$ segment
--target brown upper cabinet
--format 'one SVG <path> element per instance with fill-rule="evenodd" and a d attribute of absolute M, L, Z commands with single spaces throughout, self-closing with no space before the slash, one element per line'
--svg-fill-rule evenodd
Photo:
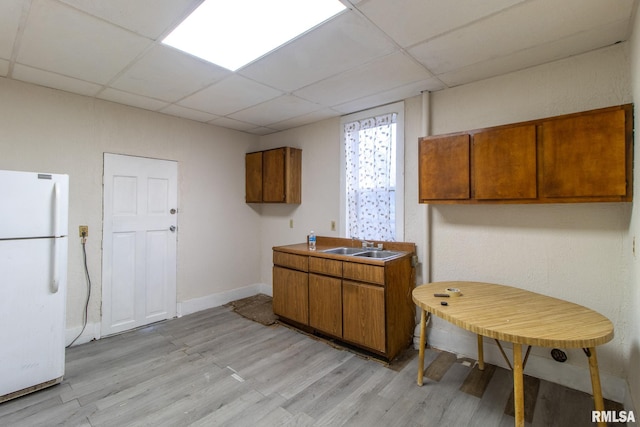
<path fill-rule="evenodd" d="M 467 133 L 458 135 L 449 135 L 426 138 L 421 138 L 419 149 L 419 173 L 420 181 L 419 192 L 421 200 L 459 200 L 470 199 L 470 181 L 469 177 L 470 163 L 470 137 Z"/>
<path fill-rule="evenodd" d="M 251 153 L 247 153 L 245 158 L 246 174 L 246 203 L 278 203 L 301 204 L 301 165 L 302 149 L 287 147 L 280 148 Z"/>
<path fill-rule="evenodd" d="M 633 105 L 624 105 L 526 122 L 437 136 L 419 138 L 419 197 L 421 203 L 555 203 L 578 202 L 632 202 L 633 122 Z"/>

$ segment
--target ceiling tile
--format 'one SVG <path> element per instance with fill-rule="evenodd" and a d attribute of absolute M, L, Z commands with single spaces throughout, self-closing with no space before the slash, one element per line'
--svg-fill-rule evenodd
<path fill-rule="evenodd" d="M 315 111 L 311 113 L 296 117 L 276 123 L 270 124 L 269 127 L 276 130 L 284 130 L 309 124 L 330 118 L 339 116 L 341 114 L 339 112 L 332 109 L 327 108 L 321 110 Z"/>
<path fill-rule="evenodd" d="M 123 104 L 138 107 L 144 109 L 155 111 L 161 110 L 163 108 L 168 106 L 168 104 L 164 102 L 113 89 L 106 89 L 98 95 L 98 98 Z"/>
<path fill-rule="evenodd" d="M 2 0 L 0 3 L 0 58 L 10 59 L 18 29 L 21 22 L 21 18 L 23 13 L 23 6 L 25 3 L 21 0 Z"/>
<path fill-rule="evenodd" d="M 114 77 L 118 72 L 148 47 L 150 41 L 127 31 L 86 15 L 65 5 L 49 0 L 33 0 L 29 17 L 21 42 L 17 62 L 30 66 L 89 81 L 104 84 Z"/>
<path fill-rule="evenodd" d="M 112 86 L 117 89 L 170 102 L 174 102 L 203 88 L 215 81 L 230 75 L 231 72 L 215 65 L 198 59 L 173 48 L 162 45 L 155 46 L 113 82 Z"/>
<path fill-rule="evenodd" d="M 258 128 L 253 128 L 248 130 L 247 132 L 257 135 L 267 135 L 272 134 L 278 132 L 278 131 L 271 128 L 263 127 L 256 127 Z"/>
<path fill-rule="evenodd" d="M 639 0 L 476 0 L 341 0 L 349 9 L 234 73 L 223 69 L 161 44 L 160 39 L 204 0 L 0 0 L 0 76 L 107 100 L 256 134 L 265 134 L 415 96 L 424 90 L 436 91 L 576 55 L 630 39 Z"/>
<path fill-rule="evenodd" d="M 94 96 L 104 87 L 94 83 L 68 77 L 62 75 L 41 70 L 29 67 L 19 64 L 15 64 L 12 75 L 15 79 L 65 91 L 88 96 Z"/>
<path fill-rule="evenodd" d="M 516 52 L 512 54 L 491 59 L 449 72 L 437 76 L 450 87 L 464 84 L 500 75 L 568 57 L 584 51 L 584 52 L 600 48 L 603 42 L 609 45 L 615 44 L 620 37 L 624 37 L 625 27 L 620 21 L 608 25 L 572 35 L 572 36 Z"/>
<path fill-rule="evenodd" d="M 208 123 L 219 126 L 233 129 L 241 131 L 248 131 L 256 128 L 256 125 L 224 117 L 215 119 Z"/>
<path fill-rule="evenodd" d="M 341 104 L 418 81 L 429 79 L 432 75 L 410 58 L 400 52 L 397 52 L 369 63 L 361 67 L 314 84 L 293 93 L 307 100 L 330 106 Z"/>
<path fill-rule="evenodd" d="M 477 20 L 524 1 L 525 0 L 459 0 L 455 1 L 447 0 L 406 0 L 395 2 L 384 0 L 371 0 L 358 7 L 364 14 L 403 47 L 407 47 Z"/>
<path fill-rule="evenodd" d="M 259 103 L 281 96 L 282 92 L 261 84 L 237 75 L 233 75 L 180 101 L 179 104 L 184 106 L 222 116 L 238 111 Z"/>
<path fill-rule="evenodd" d="M 538 0 L 527 2 L 496 15 L 411 48 L 407 51 L 414 56 L 435 74 L 441 74 L 490 59 L 510 54 L 539 45 L 562 39 L 607 23 L 629 18 L 629 13 L 633 0 L 623 0 L 612 3 L 598 0 L 567 0 L 560 2 L 553 0 Z M 531 19 L 532 16 L 545 16 L 545 19 Z M 482 43 L 477 42 L 480 34 Z M 584 7 L 587 2 L 589 7 Z"/>
<path fill-rule="evenodd" d="M 113 23 L 124 28 L 155 40 L 162 34 L 176 25 L 202 2 L 202 0 L 112 0 L 105 1 L 86 0 L 60 0 L 65 3 L 92 15 Z"/>
<path fill-rule="evenodd" d="M 348 114 L 370 108 L 376 106 L 387 104 L 419 95 L 422 91 L 437 91 L 446 87 L 438 78 L 431 78 L 426 80 L 415 82 L 386 91 L 378 93 L 332 107 L 335 110 L 343 114 Z"/>
<path fill-rule="evenodd" d="M 299 98 L 291 95 L 285 95 L 230 115 L 228 117 L 238 120 L 251 123 L 260 126 L 268 126 L 273 123 L 276 123 L 313 112 L 322 108 L 322 106 Z"/>
<path fill-rule="evenodd" d="M 393 52 L 397 47 L 379 30 L 354 12 L 346 11 L 335 18 L 326 22 L 317 28 L 240 70 L 240 74 L 288 92 L 293 91 L 317 81 L 334 75 Z"/>
<path fill-rule="evenodd" d="M 183 107 L 178 105 L 172 104 L 160 110 L 160 112 L 197 121 L 204 122 L 209 122 L 219 117 L 212 114 L 207 113 Z"/>

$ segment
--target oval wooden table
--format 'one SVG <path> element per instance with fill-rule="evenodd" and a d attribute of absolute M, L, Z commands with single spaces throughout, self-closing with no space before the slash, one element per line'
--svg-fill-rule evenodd
<path fill-rule="evenodd" d="M 426 311 L 478 335 L 478 365 L 480 370 L 484 370 L 483 337 L 495 338 L 509 364 L 499 341 L 511 342 L 513 347 L 515 426 L 524 426 L 524 407 L 523 370 L 527 360 L 522 358 L 522 345 L 528 345 L 527 357 L 531 346 L 569 348 L 583 348 L 589 362 L 595 410 L 604 412 L 604 407 L 595 348 L 613 339 L 613 326 L 610 320 L 598 313 L 580 305 L 509 286 L 478 282 L 453 281 L 449 282 L 435 282 L 417 287 L 412 291 L 413 301 L 421 310 L 418 385 L 422 386 L 424 367 L 424 351 L 426 336 Z M 447 288 L 458 288 L 462 295 L 457 297 L 444 297 L 435 295 L 446 293 Z M 448 305 L 441 305 L 443 301 Z"/>

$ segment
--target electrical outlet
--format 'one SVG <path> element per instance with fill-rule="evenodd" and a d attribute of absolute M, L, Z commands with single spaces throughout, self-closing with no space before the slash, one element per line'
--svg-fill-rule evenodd
<path fill-rule="evenodd" d="M 333 219 L 333 221 L 331 221 L 331 231 L 335 231 L 336 229 L 336 223 Z"/>
<path fill-rule="evenodd" d="M 293 219 L 290 219 L 289 224 L 289 226 L 292 230 L 294 227 Z"/>
<path fill-rule="evenodd" d="M 88 237 L 88 226 L 84 225 L 80 225 L 82 226 L 79 226 L 79 236 L 82 237 Z"/>

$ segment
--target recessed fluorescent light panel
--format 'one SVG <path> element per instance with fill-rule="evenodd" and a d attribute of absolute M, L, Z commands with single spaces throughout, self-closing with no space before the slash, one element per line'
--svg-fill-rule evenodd
<path fill-rule="evenodd" d="M 300 35 L 344 10 L 345 6 L 338 0 L 206 0 L 164 39 L 163 43 L 233 71 L 238 69 Z"/>

